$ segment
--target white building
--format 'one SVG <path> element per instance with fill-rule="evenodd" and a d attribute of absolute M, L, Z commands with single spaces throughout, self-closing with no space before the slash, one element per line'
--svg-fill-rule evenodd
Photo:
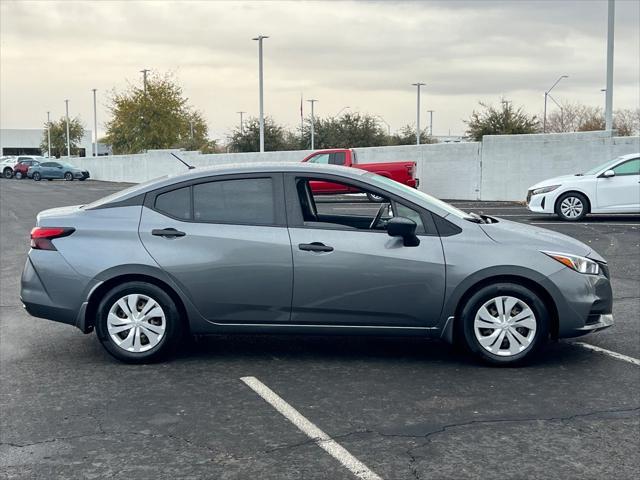
<path fill-rule="evenodd" d="M 40 147 L 43 137 L 43 129 L 0 129 L 0 156 L 11 155 L 46 155 L 48 151 L 42 151 Z M 79 148 L 80 150 L 79 157 L 92 156 L 93 151 L 92 138 L 92 130 L 85 130 L 85 134 L 80 142 Z"/>

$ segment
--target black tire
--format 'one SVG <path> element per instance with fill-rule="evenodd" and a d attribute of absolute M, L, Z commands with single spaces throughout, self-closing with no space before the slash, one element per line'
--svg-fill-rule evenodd
<path fill-rule="evenodd" d="M 11 179 L 13 176 L 13 169 L 9 167 L 8 167 L 3 170 L 3 177 L 7 179 Z"/>
<path fill-rule="evenodd" d="M 370 193 L 366 193 L 366 195 L 370 202 L 376 203 L 380 203 L 384 201 L 385 200 L 383 196 L 381 196 L 374 194 Z"/>
<path fill-rule="evenodd" d="M 583 219 L 589 212 L 589 202 L 586 196 L 578 192 L 567 192 L 558 198 L 555 205 L 555 211 L 559 218 L 565 221 L 578 221 Z M 573 215 L 573 214 L 579 208 L 581 213 Z M 569 207 L 569 205 L 573 205 L 573 207 Z"/>
<path fill-rule="evenodd" d="M 24 176 L 21 172 L 17 171 L 19 172 L 15 172 L 15 178 L 19 180 L 23 179 L 24 177 Z"/>
<path fill-rule="evenodd" d="M 73 174 L 70 172 L 66 172 L 64 175 L 65 182 L 66 181 L 73 181 Z"/>
<path fill-rule="evenodd" d="M 182 330 L 179 310 L 171 297 L 161 288 L 153 284 L 140 281 L 127 282 L 115 287 L 105 294 L 97 308 L 96 319 L 96 333 L 104 348 L 113 356 L 119 360 L 128 363 L 149 363 L 160 361 L 173 351 L 180 339 Z M 110 309 L 123 297 L 132 294 L 137 294 L 146 296 L 158 303 L 164 313 L 165 325 L 164 334 L 156 345 L 146 351 L 140 352 L 134 352 L 128 351 L 118 346 L 109 333 L 107 322 Z"/>
<path fill-rule="evenodd" d="M 490 364 L 501 366 L 513 366 L 529 361 L 539 354 L 548 340 L 550 319 L 548 309 L 538 295 L 529 289 L 518 284 L 508 283 L 498 283 L 481 288 L 470 297 L 463 308 L 460 316 L 461 336 L 467 349 L 482 360 Z M 481 344 L 476 334 L 474 325 L 477 315 L 483 306 L 497 297 L 506 296 L 512 297 L 522 302 L 512 307 L 511 312 L 517 312 L 520 305 L 525 304 L 533 313 L 536 330 L 519 327 L 519 332 L 524 336 L 531 332 L 531 337 L 529 345 L 518 353 L 506 356 L 503 349 L 503 355 L 491 352 Z M 500 346 L 494 344 L 492 348 L 500 350 L 508 344 L 510 348 L 511 337 L 504 336 Z M 490 327 L 486 329 L 479 328 L 478 334 L 486 333 L 488 339 L 490 332 L 500 332 L 498 328 L 493 329 Z M 513 343 L 517 348 L 524 345 L 520 343 Z"/>
<path fill-rule="evenodd" d="M 40 181 L 42 178 L 40 173 L 38 172 L 34 172 L 32 176 L 33 180 L 36 181 Z"/>

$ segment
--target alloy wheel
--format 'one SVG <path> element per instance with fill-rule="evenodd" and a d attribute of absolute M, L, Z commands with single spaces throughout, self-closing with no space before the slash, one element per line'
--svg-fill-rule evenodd
<path fill-rule="evenodd" d="M 123 296 L 112 305 L 109 311 L 107 319 L 107 329 L 111 339 L 118 347 L 128 352 L 146 352 L 159 344 L 165 335 L 166 323 L 165 313 L 159 303 L 147 295 L 134 293 Z"/>
<path fill-rule="evenodd" d="M 579 217 L 582 213 L 584 209 L 584 205 L 580 198 L 572 196 L 566 198 L 561 202 L 560 207 L 561 212 L 564 217 L 572 219 Z"/>
<path fill-rule="evenodd" d="M 483 304 L 477 312 L 474 321 L 474 334 L 479 343 L 484 349 L 493 354 L 504 357 L 509 357 L 522 353 L 530 347 L 535 337 L 537 326 L 536 318 L 534 312 L 524 301 L 512 296 L 500 296 L 491 299 Z"/>

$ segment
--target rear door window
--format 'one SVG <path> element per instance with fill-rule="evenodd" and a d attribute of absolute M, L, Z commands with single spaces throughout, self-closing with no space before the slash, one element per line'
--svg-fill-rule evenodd
<path fill-rule="evenodd" d="M 262 225 L 275 225 L 274 188 L 272 178 L 250 178 L 244 179 L 223 180 L 197 184 L 193 186 L 194 210 L 194 220 L 200 222 Z"/>

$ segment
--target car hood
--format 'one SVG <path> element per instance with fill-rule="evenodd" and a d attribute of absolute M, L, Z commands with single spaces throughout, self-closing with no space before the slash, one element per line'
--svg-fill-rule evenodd
<path fill-rule="evenodd" d="M 564 175 L 551 178 L 537 183 L 531 186 L 528 190 L 554 185 L 560 185 L 565 184 L 570 182 L 574 183 L 589 179 L 592 176 L 582 175 L 577 175 Z"/>
<path fill-rule="evenodd" d="M 581 242 L 569 236 L 546 229 L 502 219 L 498 219 L 496 223 L 479 225 L 482 229 L 490 238 L 499 243 L 510 244 L 525 246 L 538 250 L 550 251 L 584 256 L 588 256 L 595 259 L 603 261 L 601 257 L 588 246 Z"/>

